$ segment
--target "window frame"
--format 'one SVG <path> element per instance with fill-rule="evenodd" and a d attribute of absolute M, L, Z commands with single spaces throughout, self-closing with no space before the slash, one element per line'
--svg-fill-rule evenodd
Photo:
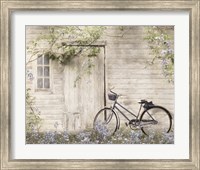
<path fill-rule="evenodd" d="M 43 58 L 43 63 L 38 65 L 38 59 L 36 60 L 35 65 L 35 84 L 34 82 L 35 86 L 35 92 L 51 92 L 52 90 L 52 62 L 49 58 L 49 62 L 48 66 L 47 64 L 44 64 L 44 54 L 41 55 Z M 37 69 L 38 71 L 38 66 L 41 66 L 43 69 L 43 73 L 44 71 L 44 67 L 47 66 L 49 67 L 49 77 L 48 75 L 49 81 L 49 88 L 44 88 L 44 80 L 45 76 L 44 75 L 40 77 L 43 79 L 43 88 L 38 88 L 38 83 L 37 85 L 38 79 L 38 73 Z M 40 55 L 41 54 L 37 55 L 37 57 L 40 56 Z"/>

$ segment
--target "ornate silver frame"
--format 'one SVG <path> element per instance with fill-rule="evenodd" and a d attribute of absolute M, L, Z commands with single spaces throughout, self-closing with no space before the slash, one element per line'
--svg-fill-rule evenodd
<path fill-rule="evenodd" d="M 126 1 L 120 0 L 116 1 L 112 0 L 99 0 L 101 1 L 93 0 L 90 1 L 86 0 L 82 1 L 76 0 L 62 0 L 64 1 L 51 0 L 47 1 L 43 0 L 32 0 L 28 1 L 24 0 L 1 0 L 1 40 L 0 75 L 1 81 L 0 98 L 1 105 L 0 109 L 1 117 L 1 164 L 0 168 L 3 169 L 75 169 L 160 169 L 200 169 L 200 159 L 199 154 L 200 148 L 200 118 L 199 113 L 200 109 L 199 104 L 200 90 L 199 85 L 200 77 L 199 70 L 200 66 L 199 63 L 200 59 L 199 54 L 199 26 L 200 20 L 199 8 L 200 10 L 199 0 L 170 0 L 166 1 L 161 0 L 155 1 Z M 10 46 L 11 42 L 10 31 L 10 16 L 12 11 L 21 10 L 34 10 L 32 9 L 43 10 L 80 10 L 158 10 L 165 10 L 176 11 L 180 10 L 185 11 L 190 11 L 190 57 L 189 61 L 190 71 L 190 97 L 189 101 L 190 105 L 190 144 L 189 148 L 190 152 L 190 158 L 182 160 L 163 160 L 159 159 L 153 160 L 89 160 L 11 160 L 10 157 L 10 118 L 11 104 L 10 100 L 12 99 L 10 79 L 11 73 L 10 69 L 11 65 Z"/>

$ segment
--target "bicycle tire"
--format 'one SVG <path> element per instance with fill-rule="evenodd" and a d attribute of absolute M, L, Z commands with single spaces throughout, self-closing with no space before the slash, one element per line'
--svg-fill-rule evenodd
<path fill-rule="evenodd" d="M 94 119 L 93 126 L 94 130 L 97 131 L 102 134 L 106 136 L 110 136 L 115 135 L 113 134 L 117 131 L 118 123 L 118 119 L 116 113 L 110 108 L 104 108 L 100 110 L 96 115 Z"/>
<path fill-rule="evenodd" d="M 169 133 L 171 129 L 172 125 L 172 117 L 169 111 L 163 107 L 159 106 L 154 106 L 149 108 L 145 110 L 144 110 L 140 117 L 140 124 L 142 132 L 147 135 L 154 134 L 160 134 Z"/>

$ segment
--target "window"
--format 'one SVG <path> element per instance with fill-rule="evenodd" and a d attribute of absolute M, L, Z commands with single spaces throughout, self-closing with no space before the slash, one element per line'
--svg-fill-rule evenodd
<path fill-rule="evenodd" d="M 37 62 L 37 88 L 40 89 L 49 89 L 50 87 L 50 72 L 49 57 L 46 55 L 42 55 L 38 57 Z"/>

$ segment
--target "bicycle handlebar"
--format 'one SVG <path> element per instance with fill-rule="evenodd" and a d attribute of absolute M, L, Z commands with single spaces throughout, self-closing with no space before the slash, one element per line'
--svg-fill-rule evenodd
<path fill-rule="evenodd" d="M 114 92 L 110 89 L 110 92 L 118 96 L 118 94 Z"/>

